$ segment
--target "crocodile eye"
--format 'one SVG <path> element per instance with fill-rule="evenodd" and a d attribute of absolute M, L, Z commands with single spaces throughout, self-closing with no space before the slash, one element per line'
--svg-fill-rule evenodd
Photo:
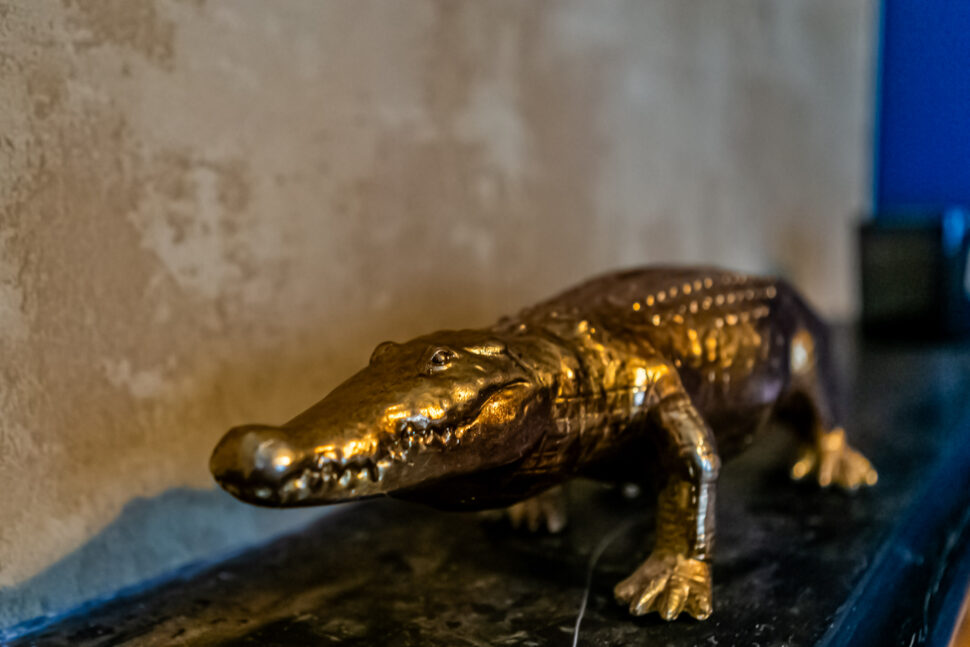
<path fill-rule="evenodd" d="M 448 349 L 438 349 L 431 355 L 430 362 L 433 367 L 443 367 L 450 363 L 456 354 Z"/>

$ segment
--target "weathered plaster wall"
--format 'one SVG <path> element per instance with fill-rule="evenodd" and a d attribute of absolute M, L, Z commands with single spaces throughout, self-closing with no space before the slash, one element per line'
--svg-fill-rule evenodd
<path fill-rule="evenodd" d="M 181 1 L 0 0 L 0 586 L 17 586 L 99 533 L 131 498 L 153 496 L 175 487 L 209 487 L 207 452 L 225 427 L 245 421 L 282 422 L 364 362 L 374 343 L 442 327 L 481 324 L 592 273 L 647 261 L 700 261 L 787 273 L 826 310 L 843 316 L 853 311 L 851 219 L 865 206 L 873 0 L 581 2 Z"/>

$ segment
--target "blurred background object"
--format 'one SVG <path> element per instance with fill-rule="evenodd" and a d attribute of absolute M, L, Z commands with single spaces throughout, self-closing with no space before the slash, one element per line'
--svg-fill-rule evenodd
<path fill-rule="evenodd" d="M 863 321 L 869 333 L 904 338 L 926 338 L 970 333 L 970 159 L 970 4 L 945 0 L 893 0 L 883 4 L 874 183 L 874 218 L 863 225 L 860 238 L 863 281 Z"/>

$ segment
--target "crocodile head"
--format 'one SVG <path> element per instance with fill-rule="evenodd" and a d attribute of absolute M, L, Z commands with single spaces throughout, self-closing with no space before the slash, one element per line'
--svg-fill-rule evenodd
<path fill-rule="evenodd" d="M 234 428 L 223 437 L 211 456 L 210 467 L 218 483 L 241 500 L 261 505 L 286 506 L 325 504 L 391 493 L 444 479 L 509 464 L 522 457 L 536 441 L 542 429 L 535 421 L 538 411 L 547 404 L 540 379 L 522 360 L 521 341 L 504 340 L 489 331 L 462 330 L 433 333 L 402 344 L 386 342 L 376 347 L 368 365 L 311 408 L 281 427 L 252 425 Z"/>

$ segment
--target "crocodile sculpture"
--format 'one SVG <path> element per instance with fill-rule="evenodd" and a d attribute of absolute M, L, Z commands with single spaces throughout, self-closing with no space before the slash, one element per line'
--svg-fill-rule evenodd
<path fill-rule="evenodd" d="M 655 545 L 646 561 L 615 588 L 615 595 L 635 616 L 655 611 L 669 621 L 684 612 L 702 620 L 712 613 L 711 584 L 715 488 L 721 461 L 743 450 L 771 417 L 789 423 L 803 442 L 803 453 L 791 470 L 795 479 L 813 476 L 821 486 L 836 485 L 851 491 L 878 479 L 869 461 L 848 445 L 836 412 L 826 328 L 793 289 L 783 281 L 709 268 L 658 267 L 627 271 L 599 277 L 484 329 L 439 331 L 404 343 L 382 342 L 374 351 L 367 366 L 309 409 L 281 426 L 248 425 L 231 429 L 214 449 L 209 466 L 221 486 L 243 501 L 265 506 L 307 506 L 389 495 L 451 509 L 509 508 L 511 520 L 555 531 L 565 524 L 558 485 L 573 477 L 584 476 L 620 483 L 653 483 L 659 490 Z"/>

